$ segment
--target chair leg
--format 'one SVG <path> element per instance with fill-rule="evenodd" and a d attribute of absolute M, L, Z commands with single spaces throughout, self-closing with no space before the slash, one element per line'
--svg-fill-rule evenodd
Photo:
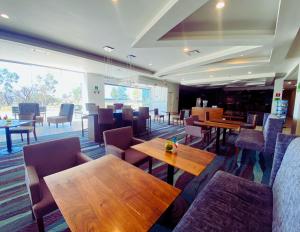
<path fill-rule="evenodd" d="M 29 146 L 30 142 L 30 136 L 28 131 L 27 133 L 27 143 Z"/>
<path fill-rule="evenodd" d="M 31 209 L 32 219 L 35 220 L 35 216 L 32 208 Z"/>
<path fill-rule="evenodd" d="M 149 170 L 149 174 L 152 174 L 152 158 L 149 158 L 149 168 L 148 166 Z"/>
<path fill-rule="evenodd" d="M 21 140 L 23 143 L 23 134 L 21 132 Z"/>
<path fill-rule="evenodd" d="M 45 230 L 44 229 L 44 225 L 43 218 L 39 218 L 35 221 L 37 221 L 38 231 L 40 232 L 44 232 Z"/>
<path fill-rule="evenodd" d="M 186 135 L 185 138 L 185 144 L 187 144 L 188 139 L 188 135 Z"/>
<path fill-rule="evenodd" d="M 37 141 L 36 130 L 34 128 L 33 132 L 35 140 L 36 141 Z"/>

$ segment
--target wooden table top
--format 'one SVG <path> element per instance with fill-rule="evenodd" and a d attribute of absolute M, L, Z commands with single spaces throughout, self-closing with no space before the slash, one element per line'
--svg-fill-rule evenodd
<path fill-rule="evenodd" d="M 180 144 L 178 146 L 176 154 L 169 153 L 165 151 L 165 144 L 167 140 L 159 138 L 154 139 L 131 147 L 132 148 L 148 155 L 154 158 L 176 167 L 196 176 L 197 176 L 203 172 L 209 163 L 210 164 L 214 160 L 215 154 L 188 146 Z"/>
<path fill-rule="evenodd" d="M 180 190 L 116 157 L 112 155 L 107 155 L 103 157 L 64 171 L 45 177 L 45 181 L 57 204 L 72 232 L 101 231 L 148 231 L 157 220 L 165 211 L 176 198 L 179 194 Z"/>
<path fill-rule="evenodd" d="M 200 122 L 202 121 L 195 121 L 194 123 L 195 125 L 206 126 L 214 127 L 219 128 L 232 129 L 236 129 L 236 130 L 240 129 L 240 125 L 234 124 L 225 123 L 221 122 L 223 123 L 218 122 L 208 121 Z"/>
<path fill-rule="evenodd" d="M 242 125 L 243 123 L 244 122 L 234 120 L 230 120 L 218 119 L 211 119 L 208 121 L 214 122 L 225 123 L 229 124 Z"/>

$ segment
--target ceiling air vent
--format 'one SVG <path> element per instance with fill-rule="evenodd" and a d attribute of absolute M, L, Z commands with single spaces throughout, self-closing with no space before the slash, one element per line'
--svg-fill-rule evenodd
<path fill-rule="evenodd" d="M 186 54 L 189 56 L 194 56 L 200 54 L 200 51 L 198 50 L 189 50 L 191 51 L 187 51 Z"/>

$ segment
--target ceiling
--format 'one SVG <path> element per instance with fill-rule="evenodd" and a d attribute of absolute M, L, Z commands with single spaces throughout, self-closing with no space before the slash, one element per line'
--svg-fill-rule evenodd
<path fill-rule="evenodd" d="M 63 68 L 79 71 L 98 73 L 120 78 L 129 78 L 133 76 L 141 75 L 186 85 L 199 86 L 256 86 L 271 85 L 274 78 L 290 72 L 299 61 L 300 52 L 300 15 L 298 11 L 300 4 L 300 0 L 154 0 L 90 0 L 88 5 L 85 1 L 77 0 L 54 0 L 50 1 L 42 0 L 1 0 L 0 14 L 7 14 L 9 19 L 0 17 L 0 60 L 5 60 Z M 103 50 L 104 45 L 115 48 L 114 52 L 108 53 Z M 225 3 L 225 7 L 221 9 L 216 9 L 216 4 L 221 1 Z M 134 59 L 129 59 L 127 55 L 135 55 Z M 1 31 L 10 32 L 8 36 Z M 108 61 L 109 65 L 102 63 Z"/>

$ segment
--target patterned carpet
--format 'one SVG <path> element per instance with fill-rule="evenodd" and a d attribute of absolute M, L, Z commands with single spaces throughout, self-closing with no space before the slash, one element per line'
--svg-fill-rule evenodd
<path fill-rule="evenodd" d="M 180 211 L 185 210 L 195 197 L 217 170 L 223 170 L 245 178 L 264 183 L 268 183 L 272 161 L 270 158 L 260 157 L 254 152 L 244 151 L 234 156 L 234 149 L 232 145 L 235 137 L 234 135 L 227 136 L 227 144 L 222 150 L 222 155 L 217 157 L 214 161 L 200 176 L 196 177 L 190 175 L 179 170 L 176 170 L 175 181 L 177 187 L 183 190 L 181 197 L 178 201 L 180 204 L 185 206 Z M 22 153 L 0 157 L 0 231 L 37 231 L 37 227 L 31 216 L 29 197 L 25 186 L 24 177 L 24 170 Z M 81 137 L 81 132 L 78 131 L 51 136 L 51 135 L 38 138 L 38 142 L 74 136 L 79 136 L 83 153 L 87 154 L 90 158 L 96 159 L 104 155 L 104 148 L 95 143 L 88 140 L 87 137 Z M 160 137 L 168 139 L 176 136 L 180 143 L 184 143 L 184 129 L 183 127 L 157 123 L 152 123 L 152 133 L 148 135 L 143 135 L 138 137 L 147 140 L 156 137 Z M 59 211 L 56 211 L 44 218 L 45 222 L 46 231 L 68 231 L 67 226 Z M 156 177 L 166 180 L 166 165 L 159 162 L 155 162 L 153 173 Z M 189 145 L 199 148 L 214 151 L 214 140 L 207 146 L 200 139 L 196 139 Z M 25 145 L 20 141 L 13 141 L 13 145 Z M 177 217 L 173 221 L 178 221 L 178 216 L 176 213 L 172 216 Z M 4 147 L 5 143 L 0 143 L 0 149 Z"/>

